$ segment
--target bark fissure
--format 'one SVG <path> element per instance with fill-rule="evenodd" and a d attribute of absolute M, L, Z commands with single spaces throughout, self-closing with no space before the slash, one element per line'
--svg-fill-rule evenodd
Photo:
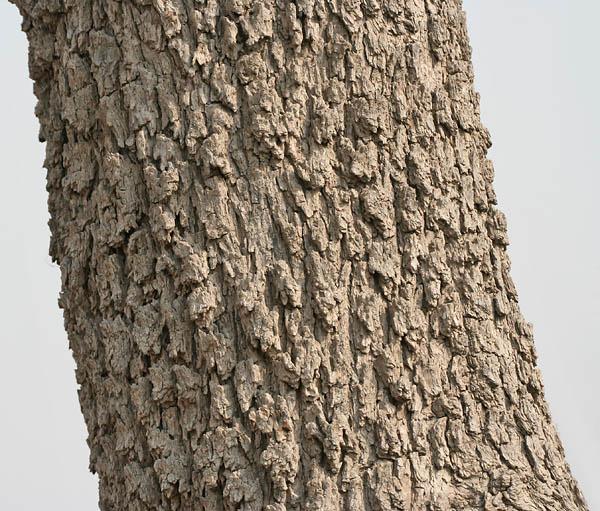
<path fill-rule="evenodd" d="M 583 510 L 587 508 L 568 467 L 543 395 L 530 326 L 521 316 L 506 251 L 506 220 L 495 204 L 489 134 L 481 124 L 461 0 L 130 0 L 14 0 L 24 17 L 42 141 L 46 140 L 52 258 L 60 264 L 63 280 L 60 301 L 75 362 L 81 407 L 89 433 L 90 468 L 99 474 L 101 510 L 439 510 Z"/>

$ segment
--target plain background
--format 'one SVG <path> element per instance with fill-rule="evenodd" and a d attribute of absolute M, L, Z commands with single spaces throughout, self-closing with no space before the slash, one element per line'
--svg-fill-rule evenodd
<path fill-rule="evenodd" d="M 539 361 L 545 381 L 546 393 L 573 471 L 580 482 L 591 509 L 600 510 L 600 488 L 597 484 L 600 453 L 599 363 L 600 241 L 598 206 L 600 179 L 600 113 L 598 52 L 600 48 L 600 3 L 596 0 L 465 0 L 476 72 L 476 87 L 482 96 L 482 115 L 495 143 L 490 156 L 495 161 L 498 202 L 508 218 L 514 277 L 525 317 L 534 324 Z M 0 360 L 0 509 L 14 511 L 97 511 L 97 479 L 88 473 L 86 435 L 77 400 L 74 368 L 57 303 L 60 281 L 58 268 L 49 261 L 45 176 L 42 166 L 44 148 L 38 141 L 31 81 L 27 77 L 26 43 L 16 9 L 5 1 L 0 4 L 0 152 L 3 162 L 0 196 L 0 317 L 2 328 L 2 353 Z"/>

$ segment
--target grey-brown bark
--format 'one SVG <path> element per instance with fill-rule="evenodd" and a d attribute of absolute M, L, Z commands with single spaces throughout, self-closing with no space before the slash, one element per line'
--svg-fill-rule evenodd
<path fill-rule="evenodd" d="M 63 285 L 60 301 L 77 367 L 81 406 L 89 432 L 91 467 L 100 477 L 100 505 L 103 510 L 483 510 L 582 510 L 587 509 L 571 475 L 545 402 L 529 325 L 522 318 L 509 272 L 505 218 L 495 207 L 488 133 L 480 124 L 464 18 L 459 0 L 102 0 L 17 0 L 30 44 L 30 67 L 37 97 L 42 139 L 46 139 L 52 257 L 61 265 Z"/>

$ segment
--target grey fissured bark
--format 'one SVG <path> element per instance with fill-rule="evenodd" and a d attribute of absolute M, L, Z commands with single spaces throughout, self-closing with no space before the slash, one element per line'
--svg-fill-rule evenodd
<path fill-rule="evenodd" d="M 489 135 L 480 122 L 461 0 L 15 0 L 25 20 L 42 140 L 46 141 L 52 257 L 60 264 L 63 279 L 60 303 L 77 367 L 81 406 L 89 433 L 90 467 L 99 474 L 101 510 L 269 510 L 380 511 L 397 510 L 583 510 L 587 508 L 567 465 L 545 401 L 529 324 L 522 319 L 509 269 L 505 218 L 495 205 Z"/>

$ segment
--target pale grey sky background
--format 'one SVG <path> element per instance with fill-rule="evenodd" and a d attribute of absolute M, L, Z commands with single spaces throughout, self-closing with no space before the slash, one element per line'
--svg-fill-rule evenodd
<path fill-rule="evenodd" d="M 598 65 L 600 4 L 597 0 L 465 0 L 476 72 L 476 87 L 482 96 L 482 115 L 495 143 L 491 153 L 496 169 L 496 186 L 500 207 L 508 216 L 513 272 L 525 317 L 534 324 L 537 349 L 552 413 L 560 432 L 573 471 L 580 482 L 592 511 L 600 509 L 599 460 L 600 456 L 600 312 L 600 240 L 598 207 L 600 182 L 600 70 Z M 4 162 L 0 192 L 0 313 L 2 348 L 0 362 L 0 509 L 10 511 L 97 511 L 97 480 L 88 471 L 86 435 L 77 399 L 73 365 L 57 304 L 60 279 L 58 270 L 49 260 L 43 144 L 38 144 L 32 85 L 27 76 L 26 44 L 16 9 L 4 0 L 0 3 L 0 153 Z"/>

